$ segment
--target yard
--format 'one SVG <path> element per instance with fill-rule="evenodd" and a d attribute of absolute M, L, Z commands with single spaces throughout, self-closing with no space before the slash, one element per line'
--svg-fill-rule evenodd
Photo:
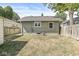
<path fill-rule="evenodd" d="M 15 56 L 13 55 L 22 56 L 56 56 L 56 55 L 60 56 L 67 55 L 67 56 L 74 55 L 79 55 L 79 41 L 76 40 L 71 38 L 67 38 L 62 36 L 60 36 L 56 34 L 48 34 L 44 36 L 41 34 L 25 34 L 27 35 L 12 37 L 14 38 L 9 38 L 12 36 L 8 37 L 8 39 L 4 44 L 0 46 L 0 55 L 11 55 Z"/>

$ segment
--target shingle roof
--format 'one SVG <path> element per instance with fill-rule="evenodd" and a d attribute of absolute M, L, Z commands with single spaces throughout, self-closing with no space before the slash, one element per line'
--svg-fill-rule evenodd
<path fill-rule="evenodd" d="M 24 17 L 17 21 L 61 21 L 63 20 L 59 18 L 54 16 L 26 16 L 28 17 Z"/>

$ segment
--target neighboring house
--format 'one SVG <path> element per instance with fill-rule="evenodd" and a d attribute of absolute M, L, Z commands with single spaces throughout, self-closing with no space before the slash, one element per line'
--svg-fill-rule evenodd
<path fill-rule="evenodd" d="M 79 24 L 79 17 L 75 17 L 74 19 L 73 17 L 73 24 Z M 70 25 L 70 20 L 65 20 L 64 23 L 63 21 L 61 25 L 64 25 L 62 26 L 66 25 Z"/>
<path fill-rule="evenodd" d="M 61 24 L 62 20 L 59 18 L 54 16 L 26 16 L 28 17 L 23 17 L 23 18 L 19 20 L 22 24 L 24 34 L 25 33 L 43 33 L 41 32 L 48 33 L 59 33 L 60 22 Z"/>

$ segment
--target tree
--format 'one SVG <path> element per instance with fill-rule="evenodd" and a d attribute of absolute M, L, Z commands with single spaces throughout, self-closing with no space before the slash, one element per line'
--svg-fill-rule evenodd
<path fill-rule="evenodd" d="M 19 16 L 16 12 L 13 12 L 13 16 L 12 20 L 16 21 L 21 18 Z"/>
<path fill-rule="evenodd" d="M 4 17 L 5 13 L 5 12 L 2 6 L 0 6 L 0 16 Z"/>
<path fill-rule="evenodd" d="M 59 11 L 57 12 L 63 12 L 68 11 L 69 15 L 70 25 L 74 24 L 73 23 L 73 16 L 74 12 L 78 10 L 79 8 L 79 4 L 77 3 L 48 3 L 44 4 L 46 6 L 50 9 L 55 11 L 55 12 Z"/>
<path fill-rule="evenodd" d="M 58 11 L 55 16 L 62 18 L 60 19 L 66 20 L 67 14 L 63 12 L 59 13 Z"/>
<path fill-rule="evenodd" d="M 4 9 L 1 5 L 0 8 L 0 16 L 7 18 L 11 20 L 18 21 L 16 20 L 20 19 L 19 15 L 15 12 L 13 11 L 12 7 L 8 6 L 7 5 Z"/>
<path fill-rule="evenodd" d="M 13 14 L 13 9 L 9 6 L 7 6 L 4 8 L 5 12 L 5 18 L 7 18 L 11 20 L 12 20 Z"/>

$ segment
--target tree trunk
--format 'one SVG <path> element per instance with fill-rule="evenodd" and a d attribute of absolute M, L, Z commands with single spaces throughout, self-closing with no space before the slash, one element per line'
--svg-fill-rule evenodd
<path fill-rule="evenodd" d="M 73 25 L 73 17 L 74 11 L 70 10 L 69 11 L 69 15 L 70 25 Z"/>
<path fill-rule="evenodd" d="M 72 29 L 73 21 L 73 17 L 74 11 L 73 10 L 69 10 L 69 14 L 70 26 L 70 35 L 72 35 L 72 33 L 73 27 Z"/>

